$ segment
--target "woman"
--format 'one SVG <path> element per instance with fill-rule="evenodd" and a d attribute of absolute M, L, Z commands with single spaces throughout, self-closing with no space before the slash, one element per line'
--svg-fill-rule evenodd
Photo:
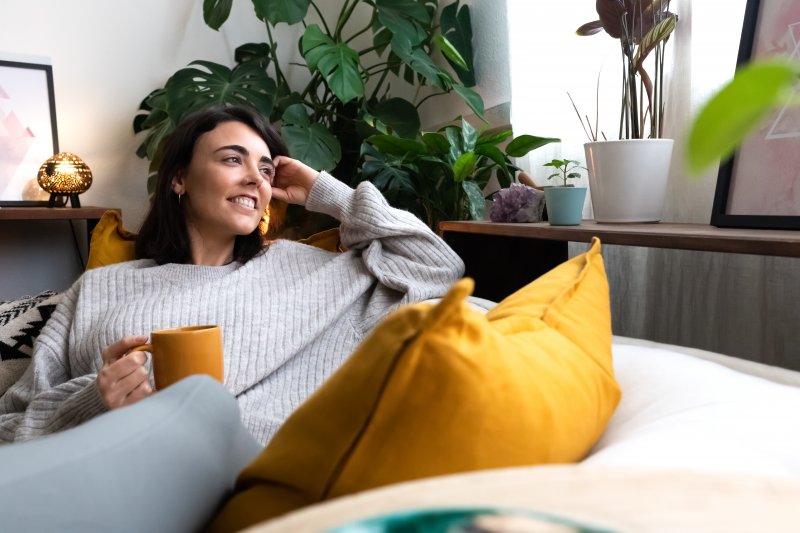
<path fill-rule="evenodd" d="M 134 403 L 152 394 L 146 353 L 132 350 L 157 329 L 196 324 L 222 325 L 225 360 L 225 386 L 237 397 L 244 423 L 260 443 L 266 443 L 290 413 L 328 377 L 387 312 L 399 305 L 441 295 L 463 272 L 463 262 L 433 233 L 410 213 L 391 208 L 373 185 L 363 182 L 354 190 L 324 172 L 318 172 L 290 157 L 281 139 L 262 117 L 247 109 L 231 107 L 203 111 L 182 122 L 164 145 L 154 200 L 137 240 L 137 260 L 88 271 L 68 290 L 37 340 L 31 365 L 21 379 L 0 400 L 0 440 L 24 440 L 72 427 L 101 413 Z M 266 246 L 258 228 L 262 214 L 273 198 L 335 217 L 340 221 L 340 239 L 349 251 L 337 254 L 282 239 Z"/>

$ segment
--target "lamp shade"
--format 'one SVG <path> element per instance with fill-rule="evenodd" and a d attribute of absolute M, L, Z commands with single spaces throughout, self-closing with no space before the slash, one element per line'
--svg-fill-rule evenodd
<path fill-rule="evenodd" d="M 85 192 L 90 186 L 92 182 L 92 172 L 86 163 L 72 152 L 60 152 L 43 163 L 38 171 L 37 178 L 40 187 L 51 194 L 70 195 L 75 195 Z"/>

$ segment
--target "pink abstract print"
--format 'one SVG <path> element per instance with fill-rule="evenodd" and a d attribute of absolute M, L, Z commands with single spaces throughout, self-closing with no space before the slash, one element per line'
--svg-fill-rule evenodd
<path fill-rule="evenodd" d="M 760 129 L 743 143 L 736 157 L 734 173 L 741 178 L 732 182 L 729 198 L 728 214 L 740 215 L 800 216 L 800 108 L 788 105 L 769 118 Z M 752 58 L 760 58 L 781 55 L 800 61 L 800 0 L 762 0 Z M 800 97 L 800 90 L 795 92 Z"/>
<path fill-rule="evenodd" d="M 57 148 L 55 116 L 51 106 L 52 85 L 51 66 L 0 60 L 0 201 L 42 200 L 35 195 L 41 192 L 36 183 L 37 172 L 41 164 L 54 153 Z"/>
<path fill-rule="evenodd" d="M 19 169 L 34 141 L 34 135 L 30 128 L 24 126 L 15 113 L 12 106 L 7 106 L 12 109 L 6 112 L 3 105 L 0 109 L 0 195 L 4 198 L 13 196 L 12 191 L 7 190 L 12 183 L 12 179 Z M 0 85 L 0 100 L 9 100 L 7 95 Z"/>

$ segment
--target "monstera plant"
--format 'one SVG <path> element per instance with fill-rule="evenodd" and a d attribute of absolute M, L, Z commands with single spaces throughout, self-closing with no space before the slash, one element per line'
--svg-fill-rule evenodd
<path fill-rule="evenodd" d="M 158 167 L 158 147 L 184 116 L 202 108 L 215 105 L 250 105 L 281 126 L 281 132 L 294 156 L 319 169 L 329 171 L 352 184 L 360 180 L 361 141 L 379 133 L 414 140 L 420 133 L 419 106 L 428 98 L 455 91 L 479 117 L 483 112 L 483 100 L 469 87 L 475 84 L 472 67 L 470 8 L 454 2 L 439 10 L 438 0 L 338 0 L 340 7 L 335 17 L 326 18 L 315 0 L 252 0 L 256 16 L 265 23 L 266 42 L 245 44 L 236 49 L 233 68 L 200 59 L 173 74 L 166 83 L 143 99 L 133 125 L 135 132 L 145 134 L 136 154 L 149 160 L 151 173 Z M 304 26 L 297 46 L 311 78 L 303 85 L 294 85 L 287 72 L 289 65 L 278 62 L 278 50 L 287 43 L 274 39 L 274 28 L 281 23 Z M 219 29 L 229 17 L 233 0 L 203 0 L 204 20 L 210 28 Z M 393 95 L 390 84 L 408 83 L 423 95 L 410 100 Z M 433 60 L 434 50 L 439 50 L 453 69 L 448 71 Z M 319 23 L 306 23 L 310 10 L 318 15 Z M 354 17 L 357 6 L 360 14 L 367 17 Z M 152 174 L 148 189 L 152 191 Z M 331 4 L 323 6 L 330 12 Z"/>

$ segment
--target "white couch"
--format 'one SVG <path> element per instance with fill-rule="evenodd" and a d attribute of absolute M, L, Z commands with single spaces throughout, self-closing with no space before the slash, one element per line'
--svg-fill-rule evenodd
<path fill-rule="evenodd" d="M 376 514 L 420 507 L 463 506 L 501 506 L 552 513 L 622 531 L 760 531 L 800 531 L 800 503 L 800 373 L 712 353 L 615 336 L 613 346 L 615 371 L 623 397 L 603 436 L 579 465 L 537 466 L 463 474 L 399 484 L 319 504 L 254 527 L 261 531 L 319 531 Z M 237 403 L 225 389 L 210 378 L 192 377 L 131 407 L 108 413 L 76 428 L 31 442 L 0 446 L 0 531 L 194 531 L 203 525 L 231 489 L 238 473 L 261 449 L 239 421 Z"/>
<path fill-rule="evenodd" d="M 614 337 L 614 371 L 623 391 L 622 399 L 603 436 L 583 462 L 575 465 L 545 465 L 467 473 L 402 483 L 314 505 L 250 528 L 254 533 L 380 532 L 382 524 L 440 510 L 497 509 L 527 517 L 529 513 L 604 531 L 655 532 L 695 531 L 702 532 L 800 532 L 800 373 L 703 351 L 620 337 Z"/>

